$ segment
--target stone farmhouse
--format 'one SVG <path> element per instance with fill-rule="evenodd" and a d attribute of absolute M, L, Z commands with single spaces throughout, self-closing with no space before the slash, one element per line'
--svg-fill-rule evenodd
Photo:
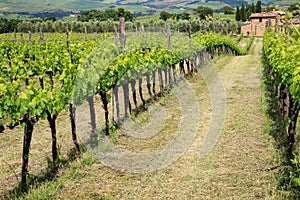
<path fill-rule="evenodd" d="M 280 11 L 272 11 L 272 12 L 265 13 L 267 12 L 259 13 L 253 13 L 250 17 L 250 21 L 245 22 L 243 26 L 241 27 L 241 31 L 245 36 L 247 35 L 251 35 L 253 34 L 255 36 L 261 37 L 265 34 L 264 33 L 267 23 L 270 23 L 271 26 L 275 26 L 277 22 L 278 27 L 279 26 L 283 26 L 284 22 L 283 18 L 285 15 L 285 13 Z"/>

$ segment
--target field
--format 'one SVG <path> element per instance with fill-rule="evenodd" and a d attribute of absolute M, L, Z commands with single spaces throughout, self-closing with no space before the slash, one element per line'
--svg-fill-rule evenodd
<path fill-rule="evenodd" d="M 288 34 L 266 29 L 264 39 L 228 33 L 228 23 L 213 28 L 215 32 L 207 32 L 206 28 L 200 32 L 192 34 L 166 29 L 146 32 L 138 29 L 134 32 L 124 32 L 125 22 L 120 21 L 120 34 L 74 34 L 66 29 L 66 33 L 36 33 L 25 37 L 23 33 L 0 35 L 0 50 L 1 69 L 0 82 L 0 183 L 0 198 L 7 199 L 297 199 L 299 195 L 300 179 L 298 150 L 299 146 L 299 123 L 298 114 L 300 109 L 299 70 L 299 34 L 297 30 Z M 217 29 L 223 33 L 215 33 Z M 158 20 L 154 17 L 148 20 Z"/>
<path fill-rule="evenodd" d="M 254 44 L 250 55 L 240 57 L 222 56 L 216 59 L 211 65 L 215 65 L 219 71 L 225 87 L 227 104 L 225 122 L 222 135 L 212 153 L 205 159 L 198 159 L 199 150 L 208 130 L 212 114 L 212 104 L 206 94 L 209 92 L 205 81 L 199 74 L 189 80 L 197 96 L 199 102 L 201 121 L 194 141 L 185 155 L 168 167 L 154 172 L 143 174 L 135 174 L 116 171 L 104 166 L 90 152 L 85 152 L 81 158 L 71 162 L 58 173 L 53 181 L 42 182 L 39 188 L 33 190 L 25 197 L 31 199 L 74 199 L 81 198 L 96 199 L 100 198 L 107 199 L 124 199 L 173 198 L 180 199 L 184 198 L 195 199 L 199 198 L 212 199 L 238 199 L 242 198 L 251 199 L 272 199 L 276 193 L 273 174 L 267 169 L 274 167 L 273 158 L 276 154 L 270 138 L 263 134 L 263 116 L 261 104 L 260 77 L 261 65 L 258 61 L 260 57 L 261 40 L 257 40 Z M 157 102 L 167 111 L 168 120 L 164 128 L 150 140 L 144 141 L 127 136 L 121 133 L 116 133 L 115 137 L 118 144 L 124 146 L 128 149 L 134 149 L 140 151 L 149 151 L 162 147 L 174 136 L 181 111 L 175 96 L 169 95 L 162 98 Z M 5 187 L 1 188 L 2 195 L 15 186 L 17 180 L 13 173 L 20 174 L 18 162 L 21 152 L 22 129 L 18 129 L 1 135 L 1 160 L 6 161 L 1 164 L 1 182 L 6 182 Z M 50 129 L 45 129 L 46 122 L 41 121 L 33 134 L 34 138 L 31 149 L 31 155 L 30 172 L 43 177 L 48 163 L 46 158 L 50 152 L 43 149 L 49 149 L 50 139 Z M 67 154 L 72 146 L 69 133 L 70 127 L 61 125 L 69 123 L 66 114 L 62 114 L 59 121 L 58 137 L 64 157 L 67 158 Z M 140 121 L 145 120 L 146 115 L 141 115 L 135 120 Z M 243 102 L 248 102 L 246 107 Z M 204 70 L 201 74 L 205 74 Z"/>
<path fill-rule="evenodd" d="M 133 12 L 136 12 L 148 10 L 155 10 L 160 11 L 165 10 L 172 13 L 175 12 L 183 12 L 178 9 L 183 8 L 186 10 L 190 10 L 199 6 L 206 6 L 210 7 L 214 9 L 219 9 L 227 4 L 221 1 L 210 1 L 203 3 L 199 1 L 189 1 L 185 0 L 177 1 L 175 5 L 174 2 L 154 2 L 146 0 L 142 1 L 141 0 L 123 1 L 107 0 L 103 1 L 79 0 L 72 0 L 60 1 L 56 0 L 52 1 L 48 1 L 28 0 L 29 1 L 22 0 L 8 1 L 2 0 L 0 3 L 0 12 L 26 12 L 33 13 L 45 11 L 62 10 L 84 10 L 97 9 L 102 10 L 106 9 L 111 8 L 123 7 Z M 282 1 L 268 0 L 263 0 L 262 3 L 273 3 L 283 5 L 287 5 L 298 2 L 297 0 L 286 0 Z M 235 8 L 235 0 L 230 4 Z"/>

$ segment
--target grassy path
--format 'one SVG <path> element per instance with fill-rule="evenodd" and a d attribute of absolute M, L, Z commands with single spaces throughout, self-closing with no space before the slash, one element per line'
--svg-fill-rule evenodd
<path fill-rule="evenodd" d="M 271 174 L 266 171 L 271 165 L 270 160 L 272 160 L 271 156 L 274 155 L 274 150 L 267 137 L 263 135 L 263 118 L 261 101 L 260 78 L 259 72 L 260 66 L 260 60 L 262 45 L 261 41 L 256 41 L 252 47 L 250 55 L 235 57 L 231 59 L 227 58 L 222 59 L 216 64 L 221 68 L 221 72 L 226 90 L 227 98 L 227 107 L 226 120 L 223 134 L 211 158 L 217 162 L 219 167 L 216 169 L 213 183 L 219 194 L 218 198 L 223 199 L 265 199 L 272 198 L 269 192 L 274 190 L 274 185 Z M 226 66 L 221 64 L 226 62 Z"/>
<path fill-rule="evenodd" d="M 195 140 L 187 152 L 177 161 L 165 168 L 151 173 L 139 174 L 122 173 L 104 166 L 88 153 L 84 153 L 81 159 L 73 162 L 69 167 L 59 174 L 56 180 L 44 183 L 37 189 L 32 190 L 26 197 L 30 199 L 138 199 L 274 199 L 272 192 L 275 191 L 276 182 L 268 170 L 272 165 L 271 161 L 275 151 L 268 137 L 263 134 L 263 115 L 261 101 L 260 76 L 259 72 L 262 41 L 257 40 L 253 45 L 249 55 L 236 57 L 226 56 L 219 58 L 216 63 L 224 83 L 227 98 L 226 117 L 223 132 L 217 144 L 210 155 L 202 160 L 198 158 L 201 145 L 209 128 L 212 106 L 207 94 L 209 93 L 202 78 L 198 75 L 190 80 L 200 103 L 201 120 Z M 165 145 L 172 135 L 178 129 L 176 125 L 180 118 L 180 109 L 175 97 L 171 96 L 163 98 L 160 102 L 164 107 L 167 113 L 166 127 L 156 136 L 152 138 L 153 142 L 137 140 L 136 141 L 122 134 L 118 135 L 118 144 L 127 146 L 131 149 L 148 150 L 158 149 Z"/>

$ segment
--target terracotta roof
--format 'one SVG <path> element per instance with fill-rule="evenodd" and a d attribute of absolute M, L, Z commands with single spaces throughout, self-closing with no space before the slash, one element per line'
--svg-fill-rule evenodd
<path fill-rule="evenodd" d="M 255 13 L 251 14 L 250 18 L 269 18 L 276 17 L 280 15 L 284 15 L 286 13 L 279 11 L 274 11 L 270 12 L 267 13 L 265 12 L 259 13 Z"/>

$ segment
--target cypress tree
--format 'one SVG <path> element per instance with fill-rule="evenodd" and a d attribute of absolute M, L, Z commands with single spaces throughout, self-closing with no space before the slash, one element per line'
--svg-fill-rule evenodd
<path fill-rule="evenodd" d="M 244 3 L 243 2 L 240 12 L 240 17 L 243 22 L 245 22 L 247 18 L 247 15 Z"/>
<path fill-rule="evenodd" d="M 251 6 L 251 13 L 255 13 L 256 12 L 254 3 L 252 3 Z"/>
<path fill-rule="evenodd" d="M 240 21 L 241 19 L 239 6 L 238 5 L 236 9 L 236 13 L 235 17 L 236 21 Z"/>
<path fill-rule="evenodd" d="M 256 11 L 257 13 L 261 13 L 262 12 L 261 1 L 257 1 L 256 7 Z"/>

